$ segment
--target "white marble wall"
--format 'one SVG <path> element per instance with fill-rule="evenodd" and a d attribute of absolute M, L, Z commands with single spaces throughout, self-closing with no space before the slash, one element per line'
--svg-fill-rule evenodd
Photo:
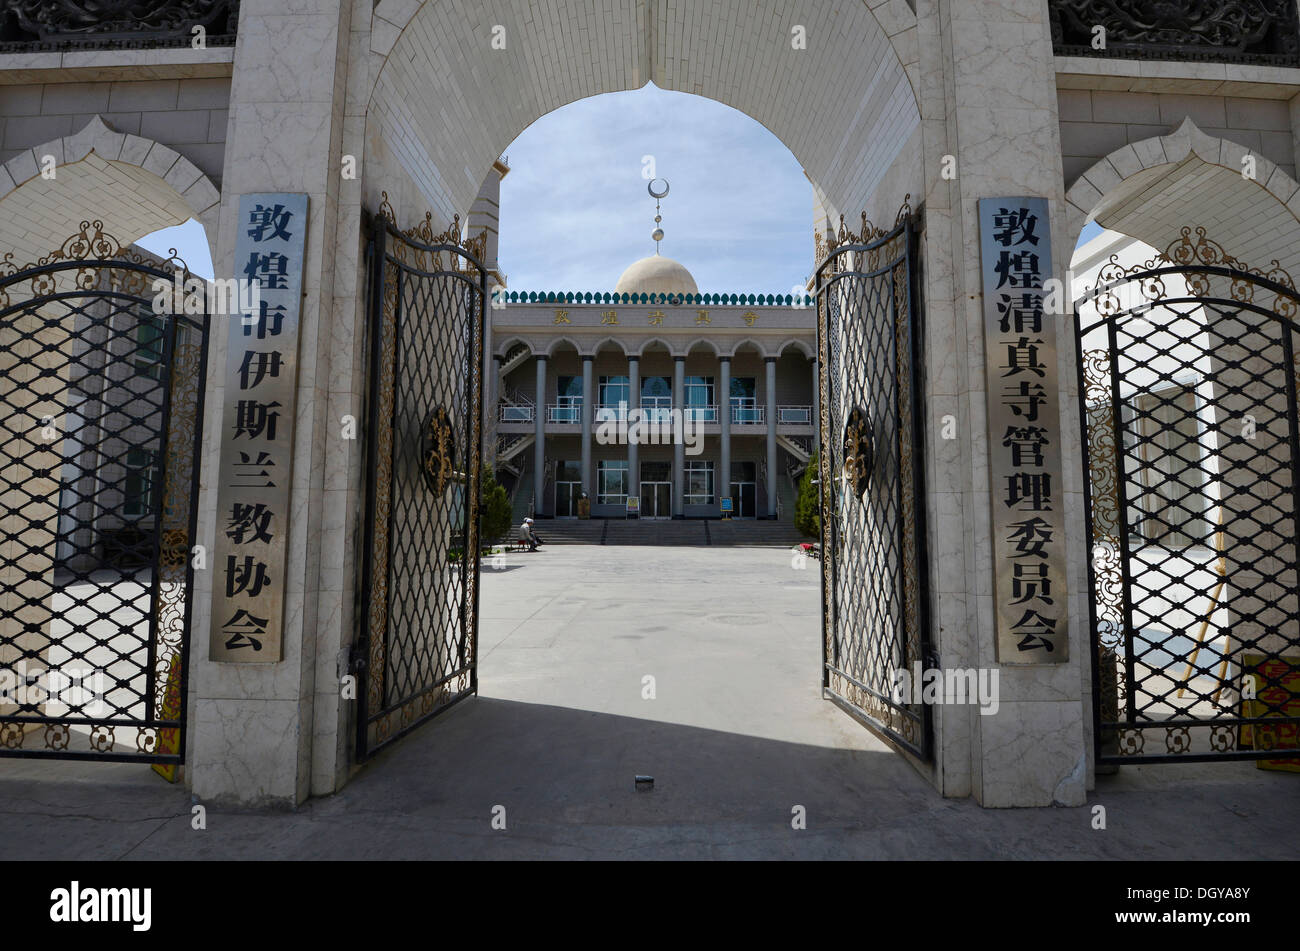
<path fill-rule="evenodd" d="M 311 793 L 316 707 L 338 705 L 337 655 L 339 615 L 346 570 L 341 479 L 351 448 L 341 437 L 337 402 L 332 399 L 332 355 L 352 353 L 350 330 L 340 334 L 335 318 L 341 298 L 349 315 L 354 301 L 356 229 L 339 231 L 340 168 L 344 127 L 344 99 L 351 4 L 348 0 L 245 0 L 242 6 L 231 94 L 230 134 L 226 149 L 216 275 L 232 274 L 240 194 L 275 191 L 308 193 L 310 202 L 302 308 L 286 583 L 283 662 L 271 665 L 220 664 L 206 659 L 213 570 L 200 573 L 194 618 L 194 728 L 190 780 L 197 798 L 292 806 Z M 200 507 L 200 536 L 212 539 L 220 529 L 213 480 L 220 446 L 220 413 L 209 412 L 205 445 L 207 452 Z M 214 332 L 207 406 L 221 407 L 226 335 Z M 339 732 L 332 724 L 324 739 L 333 741 Z"/>

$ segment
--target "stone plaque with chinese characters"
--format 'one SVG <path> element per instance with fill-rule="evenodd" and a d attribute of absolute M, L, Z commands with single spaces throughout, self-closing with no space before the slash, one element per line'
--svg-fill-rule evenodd
<path fill-rule="evenodd" d="M 1060 314 L 1045 313 L 1045 282 L 1053 276 L 1048 200 L 1040 198 L 980 199 L 979 204 L 992 516 L 992 536 L 998 661 L 1003 664 L 1059 663 L 1068 660 L 1068 644 L 1062 472 L 1056 341 Z"/>
<path fill-rule="evenodd" d="M 299 194 L 248 194 L 241 197 L 233 277 L 259 283 L 257 310 L 227 317 L 229 345 L 225 370 L 216 531 L 213 564 L 213 606 L 210 637 L 210 659 L 217 662 L 274 663 L 281 660 L 297 365 L 308 198 Z"/>

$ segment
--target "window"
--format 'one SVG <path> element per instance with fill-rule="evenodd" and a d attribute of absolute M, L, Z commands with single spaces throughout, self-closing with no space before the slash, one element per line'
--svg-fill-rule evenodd
<path fill-rule="evenodd" d="M 750 483 L 756 482 L 756 464 L 752 461 L 733 461 L 731 465 L 731 482 Z"/>
<path fill-rule="evenodd" d="M 685 378 L 684 385 L 685 411 L 696 419 L 703 421 L 716 421 L 716 412 L 713 401 L 714 391 L 714 377 L 689 376 Z"/>
<path fill-rule="evenodd" d="M 630 402 L 630 380 L 628 376 L 600 376 L 599 381 L 600 406 L 607 406 L 616 407 L 621 403 Z"/>
<path fill-rule="evenodd" d="M 557 423 L 580 423 L 582 419 L 582 378 L 574 376 L 558 376 L 557 381 L 557 405 L 553 407 L 549 415 L 548 422 Z"/>
<path fill-rule="evenodd" d="M 711 505 L 715 503 L 714 490 L 714 463 L 710 461 L 696 460 L 688 460 L 685 466 L 685 481 L 686 485 L 684 501 L 685 505 Z"/>
<path fill-rule="evenodd" d="M 555 478 L 557 482 L 582 482 L 581 467 L 581 462 L 573 460 L 559 460 L 556 464 L 556 474 Z"/>
<path fill-rule="evenodd" d="M 123 489 L 124 495 L 123 514 L 128 517 L 144 517 L 152 514 L 157 502 L 154 481 L 155 452 L 143 449 L 133 448 L 128 451 L 126 458 L 126 472 Z"/>
<path fill-rule="evenodd" d="M 756 380 L 752 377 L 732 377 L 730 391 L 731 414 L 732 422 L 741 424 L 750 423 L 750 424 L 763 422 L 762 408 L 757 406 L 756 395 Z"/>
<path fill-rule="evenodd" d="M 137 313 L 138 322 L 135 329 L 135 349 L 131 359 L 132 364 L 139 374 L 157 380 L 161 378 L 164 355 L 166 325 L 163 318 L 142 307 Z"/>
<path fill-rule="evenodd" d="M 628 493 L 628 462 L 624 460 L 605 460 L 598 462 L 598 479 L 597 488 L 599 504 L 618 505 L 626 505 Z"/>
<path fill-rule="evenodd" d="M 599 399 L 598 406 L 611 412 L 598 413 L 596 418 L 626 418 L 620 407 L 630 404 L 630 381 L 628 376 L 600 376 L 599 381 Z"/>
<path fill-rule="evenodd" d="M 644 412 L 644 418 L 651 422 L 661 422 L 671 419 L 669 414 L 672 407 L 672 385 L 669 377 L 644 377 L 641 384 L 641 406 Z"/>
<path fill-rule="evenodd" d="M 1200 441 L 1202 425 L 1198 417 L 1199 403 L 1194 383 L 1182 383 L 1134 394 L 1121 409 L 1125 449 L 1123 463 L 1127 477 L 1125 489 L 1129 504 L 1128 525 L 1131 539 L 1138 544 L 1154 544 L 1174 549 L 1209 543 L 1210 528 L 1207 516 L 1212 500 L 1206 491 L 1208 463 Z"/>

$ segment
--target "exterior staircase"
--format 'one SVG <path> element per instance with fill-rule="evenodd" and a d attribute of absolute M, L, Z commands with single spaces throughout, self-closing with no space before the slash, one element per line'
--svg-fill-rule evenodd
<path fill-rule="evenodd" d="M 805 541 L 812 541 L 803 537 L 789 520 L 733 520 L 711 522 L 709 528 L 712 546 L 721 547 L 741 547 L 788 548 Z"/>
<path fill-rule="evenodd" d="M 536 529 L 547 545 L 587 544 L 612 546 L 721 547 L 789 548 L 804 540 L 789 522 L 761 520 L 732 520 L 728 521 L 696 519 L 674 520 L 599 519 L 545 519 L 536 522 Z"/>
<path fill-rule="evenodd" d="M 667 520 L 611 519 L 604 544 L 619 546 L 704 546 L 708 544 L 708 533 L 703 520 Z"/>
<path fill-rule="evenodd" d="M 602 519 L 541 519 L 535 521 L 534 526 L 546 545 L 588 544 L 593 545 L 600 545 L 605 532 L 606 520 Z"/>

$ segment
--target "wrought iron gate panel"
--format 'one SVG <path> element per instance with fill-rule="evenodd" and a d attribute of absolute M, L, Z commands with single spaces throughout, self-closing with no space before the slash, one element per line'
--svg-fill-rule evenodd
<path fill-rule="evenodd" d="M 176 256 L 162 263 L 122 245 L 95 221 L 33 265 L 18 267 L 8 254 L 0 265 L 0 483 L 0 678 L 0 756 L 183 763 L 189 628 L 193 599 L 192 541 L 195 537 L 208 331 L 206 292 L 157 311 L 155 282 L 184 287 L 190 273 Z"/>
<path fill-rule="evenodd" d="M 1096 286 L 1078 302 L 1079 381 L 1089 533 L 1094 729 L 1099 763 L 1279 758 L 1278 749 L 1295 749 L 1300 719 L 1300 477 L 1300 430 L 1297 413 L 1300 295 L 1276 262 L 1268 272 L 1252 269 L 1229 256 L 1200 229 L 1185 228 L 1163 257 L 1126 269 L 1114 259 L 1100 271 Z"/>
<path fill-rule="evenodd" d="M 895 697 L 898 671 L 915 674 L 914 665 L 933 666 L 930 655 L 922 466 L 921 337 L 915 294 L 915 232 L 907 205 L 889 233 L 872 228 L 864 217 L 862 234 L 856 236 L 842 227 L 818 268 L 816 280 L 820 371 L 819 479 L 823 562 L 823 690 L 858 719 L 924 760 L 931 758 L 931 711 L 908 696 Z"/>
<path fill-rule="evenodd" d="M 353 656 L 353 670 L 361 674 L 356 752 L 360 761 L 421 723 L 477 691 L 478 542 L 482 433 L 482 358 L 487 276 L 474 247 L 460 243 L 459 219 L 447 232 L 435 236 L 429 223 L 403 234 L 394 228 L 387 202 L 372 223 L 368 345 L 370 352 L 366 494 L 359 636 Z"/>

